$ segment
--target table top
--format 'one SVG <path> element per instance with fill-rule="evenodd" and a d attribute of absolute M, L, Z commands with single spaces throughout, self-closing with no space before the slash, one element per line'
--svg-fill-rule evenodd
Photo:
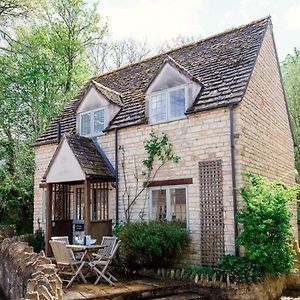
<path fill-rule="evenodd" d="M 93 250 L 103 249 L 107 246 L 101 245 L 80 245 L 70 244 L 65 246 L 68 246 L 66 247 L 74 251 L 78 251 Z"/>

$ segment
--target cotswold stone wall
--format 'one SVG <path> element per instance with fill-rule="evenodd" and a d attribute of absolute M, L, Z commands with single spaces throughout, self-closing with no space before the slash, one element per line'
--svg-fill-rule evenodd
<path fill-rule="evenodd" d="M 243 182 L 242 173 L 250 171 L 264 176 L 271 179 L 278 179 L 292 186 L 295 182 L 295 166 L 293 141 L 288 119 L 288 114 L 279 72 L 272 34 L 272 28 L 269 26 L 264 39 L 244 98 L 237 108 L 235 117 L 236 139 L 237 179 L 239 187 Z M 292 224 L 296 238 L 297 236 L 296 202 L 291 208 L 293 215 L 293 219 Z M 239 208 L 243 207 L 243 201 L 239 197 Z"/>
<path fill-rule="evenodd" d="M 62 283 L 56 272 L 55 265 L 52 264 L 49 258 L 45 257 L 44 251 L 38 254 L 33 252 L 33 249 L 25 242 L 25 238 L 9 238 L 4 240 L 0 246 L 0 286 L 6 297 L 13 300 L 22 299 L 29 300 L 55 300 L 62 299 Z"/>
<path fill-rule="evenodd" d="M 40 188 L 39 187 L 47 168 L 54 153 L 57 147 L 57 143 L 53 143 L 55 144 L 43 145 L 35 148 L 35 164 L 34 187 L 34 230 L 37 230 L 39 228 L 38 219 L 40 223 L 40 225 L 44 230 L 46 225 L 45 212 L 45 200 L 43 194 L 44 189 Z"/>
<path fill-rule="evenodd" d="M 189 229 L 192 240 L 192 246 L 189 257 L 184 262 L 190 264 L 201 264 L 200 242 L 201 238 L 200 221 L 199 180 L 199 161 L 222 159 L 222 175 L 224 213 L 225 251 L 228 254 L 234 252 L 233 217 L 232 190 L 231 171 L 230 148 L 230 121 L 228 108 L 222 108 L 190 115 L 184 119 L 155 125 L 151 126 L 147 125 L 136 126 L 122 129 L 118 132 L 119 145 L 123 146 L 125 150 L 125 171 L 127 178 L 127 185 L 131 187 L 131 191 L 134 191 L 136 181 L 134 176 L 135 170 L 138 170 L 139 176 L 142 172 L 142 162 L 146 156 L 143 143 L 145 139 L 149 138 L 149 133 L 153 128 L 160 136 L 164 131 L 168 136 L 170 141 L 173 145 L 173 150 L 175 154 L 182 157 L 178 164 L 170 163 L 161 168 L 154 180 L 160 180 L 192 178 L 194 183 L 188 185 L 188 211 Z M 131 213 L 132 219 L 139 220 L 142 211 L 144 214 L 144 219 L 149 219 L 149 202 L 146 193 L 143 193 L 133 207 Z M 124 178 L 121 163 L 121 153 L 119 156 L 119 202 L 120 208 L 119 213 L 121 218 L 124 218 L 124 208 L 122 196 L 125 190 Z M 99 137 L 98 141 L 103 149 L 108 154 L 109 158 L 113 157 L 113 141 L 114 133 L 110 133 Z M 141 189 L 144 179 L 140 175 L 139 183 Z"/>
<path fill-rule="evenodd" d="M 155 180 L 192 178 L 194 183 L 188 185 L 188 208 L 189 229 L 192 239 L 192 246 L 191 253 L 185 262 L 193 264 L 199 264 L 201 260 L 200 253 L 200 241 L 201 237 L 200 228 L 199 181 L 199 161 L 222 159 L 222 175 L 224 212 L 225 252 L 229 254 L 234 252 L 233 217 L 232 190 L 230 153 L 230 139 L 229 108 L 221 108 L 188 116 L 184 119 L 152 126 L 146 125 L 135 126 L 118 130 L 119 144 L 124 146 L 126 163 L 125 170 L 127 177 L 127 184 L 132 187 L 130 191 L 134 191 L 136 181 L 134 175 L 136 168 L 140 176 L 142 172 L 142 161 L 145 157 L 143 141 L 148 137 L 152 128 L 160 134 L 165 131 L 174 147 L 174 153 L 182 158 L 178 164 L 169 163 L 160 170 Z M 57 145 L 53 144 L 36 147 L 36 160 L 35 187 L 37 190 L 38 186 L 55 150 Z M 114 166 L 114 146 L 114 132 L 109 132 L 97 138 L 99 143 Z M 131 215 L 133 220 L 140 220 L 140 212 L 144 211 L 144 219 L 148 219 L 148 212 L 149 204 L 147 196 L 144 192 L 133 207 Z M 124 208 L 122 195 L 124 194 L 124 180 L 121 165 L 121 156 L 119 152 L 119 213 L 121 220 L 124 216 Z M 42 193 L 41 189 L 35 191 L 35 220 L 42 217 Z M 115 218 L 115 190 L 111 189 L 109 197 L 110 218 Z M 143 183 L 143 176 L 139 177 L 140 188 Z"/>

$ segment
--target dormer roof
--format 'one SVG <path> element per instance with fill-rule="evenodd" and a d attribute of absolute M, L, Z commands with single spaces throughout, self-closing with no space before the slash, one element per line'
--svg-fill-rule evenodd
<path fill-rule="evenodd" d="M 100 83 L 96 82 L 95 80 L 91 80 L 89 83 L 88 87 L 85 90 L 85 92 L 83 96 L 81 96 L 81 100 L 76 102 L 78 103 L 74 107 L 75 112 L 77 109 L 81 104 L 84 100 L 86 95 L 87 95 L 91 88 L 95 88 L 96 91 L 102 95 L 105 99 L 114 104 L 121 107 L 123 106 L 122 98 L 122 94 L 111 89 L 105 86 Z"/>
<path fill-rule="evenodd" d="M 177 70 L 182 74 L 192 81 L 202 86 L 204 86 L 203 85 L 200 80 L 194 76 L 185 68 L 177 62 L 170 56 L 168 55 L 163 61 L 161 65 L 156 73 L 150 81 L 148 85 L 147 85 L 145 89 L 145 93 L 147 93 L 147 91 L 150 87 L 155 79 L 161 72 L 167 64 L 168 64 Z"/>

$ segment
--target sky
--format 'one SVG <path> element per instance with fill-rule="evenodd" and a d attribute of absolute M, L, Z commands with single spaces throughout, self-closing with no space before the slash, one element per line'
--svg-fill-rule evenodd
<path fill-rule="evenodd" d="M 108 20 L 110 34 L 116 39 L 130 37 L 140 40 L 146 39 L 151 44 L 156 45 L 180 35 L 204 38 L 231 28 L 242 25 L 269 15 L 271 15 L 277 49 L 280 61 L 284 60 L 287 54 L 291 54 L 296 46 L 300 50 L 300 0 L 186 0 L 100 0 L 100 14 Z"/>

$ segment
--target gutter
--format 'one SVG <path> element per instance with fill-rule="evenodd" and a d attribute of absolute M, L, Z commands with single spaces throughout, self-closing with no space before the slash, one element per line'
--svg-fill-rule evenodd
<path fill-rule="evenodd" d="M 234 105 L 230 105 L 230 141 L 231 155 L 232 185 L 233 206 L 234 218 L 234 228 L 235 248 L 235 255 L 238 256 L 239 254 L 239 250 L 237 246 L 236 248 L 236 241 L 238 234 L 238 224 L 236 219 L 237 209 L 237 194 L 236 189 L 237 191 L 236 177 L 235 156 L 234 132 Z"/>
<path fill-rule="evenodd" d="M 119 200 L 118 202 L 119 196 L 119 187 L 118 182 L 119 184 L 118 167 L 118 133 L 118 129 L 117 128 L 113 131 L 115 131 L 115 176 L 116 194 L 116 200 L 115 198 L 116 204 L 115 202 L 116 208 L 116 223 L 118 226 L 119 220 Z"/>

